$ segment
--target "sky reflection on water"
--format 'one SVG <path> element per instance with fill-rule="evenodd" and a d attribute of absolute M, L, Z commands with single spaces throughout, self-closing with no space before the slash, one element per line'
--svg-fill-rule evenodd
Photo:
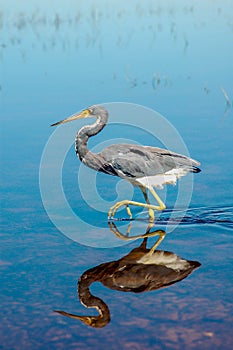
<path fill-rule="evenodd" d="M 55 5 L 42 1 L 5 2 L 0 9 L 0 35 L 1 171 L 1 254 L 0 261 L 2 297 L 2 321 L 0 329 L 1 345 L 3 349 L 84 349 L 101 349 L 107 344 L 110 349 L 232 349 L 232 207 L 233 91 L 233 20 L 230 1 L 167 1 L 135 1 L 111 3 L 104 1 L 57 1 Z M 194 190 L 186 223 L 168 235 L 159 248 L 171 251 L 187 259 L 200 261 L 201 267 L 185 280 L 166 289 L 137 295 L 109 290 L 97 283 L 93 285 L 92 292 L 101 296 L 111 309 L 112 322 L 102 330 L 89 329 L 82 324 L 55 314 L 54 309 L 71 310 L 84 315 L 83 307 L 78 304 L 76 293 L 77 278 L 86 270 L 107 261 L 117 260 L 137 246 L 137 242 L 110 249 L 97 249 L 80 245 L 64 237 L 50 221 L 42 205 L 38 180 L 39 166 L 44 147 L 51 133 L 50 124 L 92 104 L 114 101 L 137 103 L 156 110 L 168 119 L 180 133 L 192 157 L 201 161 L 202 172 L 194 177 Z M 76 189 L 79 164 L 72 147 L 65 158 L 63 173 L 64 189 L 70 204 L 76 211 L 80 208 L 87 220 L 93 219 L 97 236 L 102 233 L 98 228 L 98 220 L 107 226 L 104 214 L 95 213 L 83 203 L 80 191 Z M 132 138 L 142 144 L 154 142 L 153 138 L 139 130 L 109 125 L 90 142 L 92 147 L 112 137 Z M 96 183 L 105 200 L 114 200 L 116 180 L 99 173 Z M 172 207 L 178 188 L 168 187 L 167 192 L 168 209 Z M 143 221 L 134 222 L 134 230 L 143 232 L 147 223 Z M 135 191 L 134 196 L 139 198 L 139 192 Z"/>

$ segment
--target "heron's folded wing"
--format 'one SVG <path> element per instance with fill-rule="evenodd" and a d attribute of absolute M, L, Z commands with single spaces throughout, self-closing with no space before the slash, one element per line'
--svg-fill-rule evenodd
<path fill-rule="evenodd" d="M 163 174 L 174 169 L 183 169 L 186 171 L 197 172 L 200 170 L 197 168 L 198 162 L 190 158 L 164 149 L 146 146 L 123 144 L 119 144 L 117 145 L 113 145 L 106 148 L 100 153 L 107 163 L 117 172 L 119 176 L 124 176 L 134 178 L 138 178 L 147 176 L 151 176 L 159 174 Z"/>

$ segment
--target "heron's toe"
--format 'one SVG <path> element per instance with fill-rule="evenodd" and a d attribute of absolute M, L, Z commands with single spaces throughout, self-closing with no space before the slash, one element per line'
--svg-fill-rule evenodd
<path fill-rule="evenodd" d="M 128 216 L 129 214 L 130 219 L 132 219 L 132 213 L 130 209 L 128 204 L 126 204 L 126 209 Z"/>
<path fill-rule="evenodd" d="M 108 220 L 109 220 L 113 219 L 114 213 L 113 212 L 114 206 L 113 206 L 109 209 L 108 214 Z"/>

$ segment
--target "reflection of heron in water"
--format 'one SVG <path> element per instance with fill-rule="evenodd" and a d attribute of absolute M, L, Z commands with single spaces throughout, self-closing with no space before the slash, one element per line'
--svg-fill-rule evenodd
<path fill-rule="evenodd" d="M 201 170 L 197 167 L 200 163 L 183 155 L 159 148 L 129 144 L 117 144 L 106 147 L 102 152 L 95 154 L 88 150 L 87 143 L 89 137 L 93 136 L 100 132 L 106 125 L 108 118 L 108 112 L 103 106 L 92 106 L 87 109 L 64 120 L 51 125 L 53 126 L 81 118 L 97 117 L 97 121 L 93 124 L 82 127 L 78 132 L 76 136 L 75 145 L 76 152 L 82 162 L 95 170 L 122 178 L 129 181 L 135 186 L 140 187 L 144 196 L 146 203 L 141 203 L 128 200 L 124 200 L 117 203 L 109 209 L 108 217 L 112 218 L 116 212 L 120 207 L 125 206 L 128 214 L 132 219 L 131 211 L 129 205 L 144 207 L 148 209 L 150 220 L 152 223 L 154 220 L 154 210 L 161 210 L 165 209 L 165 205 L 154 190 L 154 187 L 162 188 L 164 184 L 175 184 L 176 180 L 190 172 L 198 172 Z M 154 205 L 150 204 L 147 193 L 147 189 L 151 193 L 159 205 Z"/>
<path fill-rule="evenodd" d="M 110 314 L 109 309 L 105 302 L 99 298 L 91 294 L 90 289 L 90 285 L 94 282 L 100 282 L 105 286 L 111 289 L 126 292 L 131 292 L 138 293 L 155 290 L 171 285 L 185 278 L 196 268 L 200 266 L 200 262 L 186 260 L 171 252 L 159 250 L 155 250 L 158 245 L 164 237 L 165 232 L 158 230 L 149 234 L 153 235 L 159 235 L 159 238 L 151 249 L 146 248 L 147 240 L 149 235 L 148 233 L 139 247 L 133 249 L 129 254 L 118 260 L 101 264 L 84 272 L 80 278 L 78 284 L 78 294 L 81 303 L 88 308 L 95 308 L 99 314 L 98 316 L 84 316 L 68 313 L 64 311 L 56 310 L 55 312 L 71 318 L 77 319 L 89 326 L 98 328 L 103 327 L 110 322 Z"/>

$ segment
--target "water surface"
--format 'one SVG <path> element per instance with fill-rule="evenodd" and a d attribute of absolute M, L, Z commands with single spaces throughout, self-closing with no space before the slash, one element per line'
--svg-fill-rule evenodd
<path fill-rule="evenodd" d="M 57 1 L 55 7 L 45 2 L 9 1 L 0 8 L 0 55 L 1 65 L 0 88 L 1 114 L 1 267 L 1 302 L 2 320 L 0 329 L 1 349 L 101 349 L 105 347 L 115 349 L 232 349 L 232 245 L 232 205 L 233 183 L 232 179 L 233 119 L 232 101 L 233 26 L 231 2 L 227 1 L 187 1 L 134 1 L 111 4 L 107 2 Z M 184 218 L 177 228 L 167 235 L 158 249 L 170 251 L 186 259 L 200 262 L 201 266 L 185 279 L 166 288 L 138 294 L 121 292 L 108 289 L 99 283 L 92 284 L 91 291 L 105 301 L 111 313 L 111 322 L 102 329 L 91 328 L 78 321 L 53 313 L 54 308 L 82 315 L 96 314 L 96 310 L 87 310 L 79 303 L 76 293 L 77 280 L 88 269 L 103 263 L 119 259 L 141 244 L 141 240 L 110 248 L 100 249 L 82 245 L 67 238 L 51 222 L 42 204 L 39 183 L 39 168 L 43 149 L 53 131 L 49 125 L 89 105 L 108 102 L 123 102 L 136 103 L 158 111 L 173 125 L 182 137 L 192 157 L 201 161 L 202 172 L 195 175 L 192 199 Z M 77 185 L 77 175 L 80 164 L 71 147 L 64 162 L 63 175 L 64 192 L 72 209 L 94 228 L 92 233 L 82 229 L 82 235 L 95 235 L 97 243 L 103 229 L 108 229 L 106 214 L 92 209 L 84 201 Z M 154 137 L 136 128 L 123 128 L 119 125 L 109 125 L 89 143 L 93 147 L 113 137 L 131 139 L 142 144 L 155 144 Z M 98 191 L 104 200 L 115 201 L 117 179 L 99 173 L 97 177 Z M 174 204 L 178 187 L 170 187 L 166 191 L 167 210 L 157 221 L 158 228 L 164 228 Z M 144 233 L 147 225 L 144 213 L 134 212 L 140 220 L 132 221 L 132 233 Z M 135 190 L 133 198 L 142 199 L 140 192 Z M 115 222 L 119 230 L 127 225 L 121 222 Z M 153 237 L 148 243 L 153 245 Z"/>

